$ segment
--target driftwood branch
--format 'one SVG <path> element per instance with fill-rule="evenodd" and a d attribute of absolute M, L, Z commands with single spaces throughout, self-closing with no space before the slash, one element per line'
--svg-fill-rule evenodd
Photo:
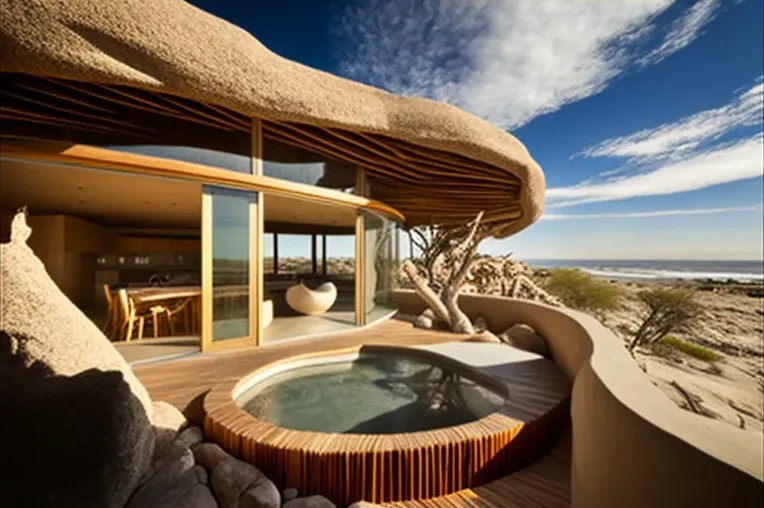
<path fill-rule="evenodd" d="M 683 396 L 687 403 L 689 409 L 694 413 L 702 415 L 703 413 L 693 398 L 685 389 L 681 387 L 677 381 L 672 380 L 670 384 L 673 387 Z"/>

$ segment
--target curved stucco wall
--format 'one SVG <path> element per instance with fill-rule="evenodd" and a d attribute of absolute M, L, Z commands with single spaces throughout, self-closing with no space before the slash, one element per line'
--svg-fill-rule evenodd
<path fill-rule="evenodd" d="M 666 397 L 639 369 L 619 339 L 592 317 L 586 314 L 527 301 L 484 295 L 463 295 L 460 299 L 461 308 L 471 317 L 484 316 L 491 330 L 502 331 L 517 323 L 529 324 L 547 340 L 557 364 L 573 381 L 571 412 L 573 425 L 572 484 L 572 504 L 573 508 L 642 507 L 761 506 L 764 498 L 764 442 L 760 433 L 744 430 L 682 410 Z M 426 306 L 413 291 L 397 291 L 395 297 L 401 312 L 419 314 Z"/>

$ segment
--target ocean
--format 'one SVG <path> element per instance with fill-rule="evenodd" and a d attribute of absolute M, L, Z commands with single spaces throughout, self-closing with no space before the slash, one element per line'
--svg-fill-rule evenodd
<path fill-rule="evenodd" d="M 713 280 L 720 281 L 733 280 L 741 282 L 764 282 L 764 261 L 726 261 L 716 260 L 710 261 L 688 260 L 573 260 L 551 259 L 525 259 L 524 261 L 534 268 L 544 268 L 563 267 L 578 268 L 598 277 L 618 279 L 645 280 Z"/>

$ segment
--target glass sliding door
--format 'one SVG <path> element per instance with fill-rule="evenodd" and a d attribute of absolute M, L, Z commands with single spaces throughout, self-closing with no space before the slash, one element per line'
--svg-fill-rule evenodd
<path fill-rule="evenodd" d="M 211 261 L 211 273 L 202 292 L 207 300 L 208 316 L 210 323 L 206 328 L 210 344 L 236 339 L 251 339 L 253 314 L 252 295 L 256 288 L 252 287 L 253 274 L 257 266 L 252 246 L 253 207 L 257 205 L 257 193 L 209 186 L 205 186 L 204 191 L 205 208 L 209 207 L 207 223 L 204 232 L 207 255 Z"/>

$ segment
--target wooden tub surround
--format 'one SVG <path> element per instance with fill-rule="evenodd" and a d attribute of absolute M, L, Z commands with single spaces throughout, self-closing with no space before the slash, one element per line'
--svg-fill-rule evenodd
<path fill-rule="evenodd" d="M 348 347 L 284 355 L 253 366 L 239 376 L 228 375 L 203 398 L 205 435 L 228 451 L 257 466 L 281 488 L 296 487 L 303 495 L 322 494 L 341 506 L 361 500 L 378 503 L 420 500 L 443 496 L 491 482 L 530 465 L 551 449 L 569 424 L 570 386 L 568 379 L 551 361 L 504 345 L 449 342 L 415 348 L 385 345 Z M 251 377 L 263 375 L 278 366 L 301 360 L 361 353 L 385 352 L 420 357 L 459 371 L 482 384 L 495 385 L 508 395 L 505 405 L 500 410 L 468 424 L 415 433 L 377 435 L 324 433 L 288 430 L 254 418 L 243 410 L 234 399 Z"/>

